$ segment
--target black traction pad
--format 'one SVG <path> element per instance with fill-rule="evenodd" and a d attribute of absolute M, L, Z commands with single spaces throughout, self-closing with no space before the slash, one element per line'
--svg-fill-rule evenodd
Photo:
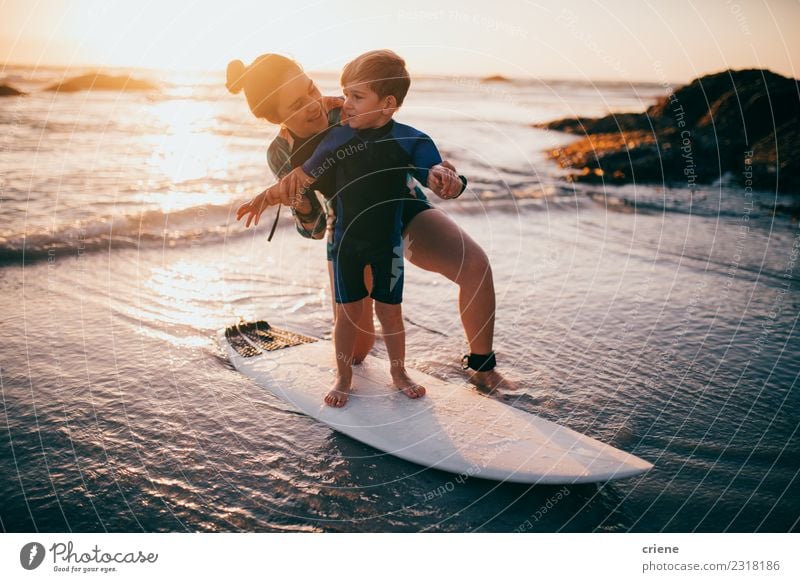
<path fill-rule="evenodd" d="M 265 321 L 236 324 L 225 329 L 225 337 L 237 353 L 244 357 L 252 357 L 260 355 L 265 351 L 273 351 L 284 348 L 318 341 L 316 339 L 293 332 L 272 327 Z"/>
<path fill-rule="evenodd" d="M 225 336 L 228 342 L 235 351 L 241 356 L 246 358 L 260 355 L 264 352 L 262 352 L 253 346 L 241 335 L 236 326 L 231 326 L 225 329 Z"/>

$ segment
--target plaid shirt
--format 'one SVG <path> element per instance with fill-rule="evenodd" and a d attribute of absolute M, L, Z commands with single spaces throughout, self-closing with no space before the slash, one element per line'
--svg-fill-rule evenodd
<path fill-rule="evenodd" d="M 281 179 L 309 158 L 313 154 L 314 148 L 301 147 L 301 152 L 293 152 L 296 138 L 286 127 L 282 126 L 279 133 L 269 146 L 267 153 L 267 161 L 270 168 L 277 178 Z M 303 194 L 311 204 L 311 211 L 303 216 L 302 221 L 293 208 L 292 213 L 295 218 L 296 228 L 300 235 L 306 238 L 320 239 L 335 222 L 335 217 L 332 207 L 326 202 L 321 202 L 313 185 Z M 343 102 L 342 97 L 322 97 L 322 106 L 326 111 L 328 119 L 328 128 L 338 125 L 340 121 Z M 319 135 L 315 142 L 319 144 L 327 130 Z M 307 228 L 303 224 L 312 226 Z"/>

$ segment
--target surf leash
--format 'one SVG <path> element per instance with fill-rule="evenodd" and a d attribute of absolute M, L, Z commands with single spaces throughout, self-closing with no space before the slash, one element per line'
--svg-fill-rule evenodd
<path fill-rule="evenodd" d="M 275 233 L 277 227 L 281 209 L 282 204 L 279 204 L 277 210 L 275 218 L 269 234 L 268 237 L 268 242 L 272 242 L 271 241 Z"/>
<path fill-rule="evenodd" d="M 491 352 L 490 354 L 484 355 L 471 353 L 463 356 L 462 361 L 462 367 L 464 370 L 471 369 L 480 372 L 486 372 L 496 368 L 496 360 L 495 353 Z"/>

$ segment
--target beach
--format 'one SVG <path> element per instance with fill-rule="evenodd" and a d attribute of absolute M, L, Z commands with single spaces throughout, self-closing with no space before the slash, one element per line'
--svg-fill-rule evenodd
<path fill-rule="evenodd" d="M 0 441 L 0 529 L 7 532 L 273 531 L 454 532 L 784 532 L 797 530 L 800 513 L 800 397 L 797 390 L 800 227 L 790 211 L 798 195 L 753 191 L 725 179 L 691 189 L 678 185 L 573 183 L 547 153 L 577 138 L 534 126 L 560 117 L 643 111 L 666 91 L 662 85 L 541 80 L 490 82 L 458 76 L 417 78 L 397 120 L 424 129 L 471 184 L 458 201 L 432 200 L 482 245 L 492 261 L 498 303 L 495 346 L 501 371 L 520 386 L 506 404 L 577 430 L 652 462 L 655 469 L 639 477 L 595 486 L 527 486 L 487 481 L 423 468 L 373 450 L 305 416 L 234 371 L 217 342 L 217 331 L 237 321 L 261 319 L 321 338 L 332 334 L 324 243 L 300 238 L 285 210 L 273 241 L 266 242 L 274 211 L 265 212 L 256 230 L 235 222 L 236 206 L 272 183 L 265 153 L 276 127 L 252 118 L 241 97 L 227 94 L 221 73 L 171 75 L 144 70 L 131 73 L 158 83 L 157 92 L 43 92 L 45 85 L 82 71 L 21 67 L 5 69 L 8 82 L 29 94 L 0 100 L 2 198 L 0 236 L 2 434 Z M 404 299 L 409 365 L 472 390 L 459 364 L 466 345 L 458 314 L 455 284 L 409 265 Z M 326 94 L 337 94 L 337 76 L 310 73 Z M 380 340 L 374 354 L 387 355 Z"/>

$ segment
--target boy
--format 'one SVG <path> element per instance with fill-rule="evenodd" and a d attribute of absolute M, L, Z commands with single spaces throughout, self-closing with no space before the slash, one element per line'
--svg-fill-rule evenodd
<path fill-rule="evenodd" d="M 393 122 L 393 114 L 401 106 L 411 83 L 403 60 L 392 51 L 382 50 L 365 53 L 345 66 L 341 78 L 345 98 L 342 127 L 333 128 L 308 160 L 270 190 L 287 188 L 298 198 L 303 189 L 324 176 L 328 179 L 333 175 L 336 189 L 334 200 L 336 218 L 332 248 L 336 310 L 334 339 L 337 362 L 337 379 L 324 401 L 330 406 L 339 407 L 347 403 L 352 381 L 352 358 L 356 328 L 368 294 L 364 282 L 364 267 L 371 266 L 373 283 L 372 293 L 390 360 L 390 368 L 394 385 L 411 399 L 425 395 L 425 388 L 415 383 L 404 370 L 405 340 L 401 309 L 403 278 L 403 263 L 401 221 L 402 200 L 409 196 L 409 173 L 427 186 L 431 168 L 442 161 L 437 149 L 429 137 L 411 127 Z M 267 191 L 267 200 L 278 198 Z"/>

